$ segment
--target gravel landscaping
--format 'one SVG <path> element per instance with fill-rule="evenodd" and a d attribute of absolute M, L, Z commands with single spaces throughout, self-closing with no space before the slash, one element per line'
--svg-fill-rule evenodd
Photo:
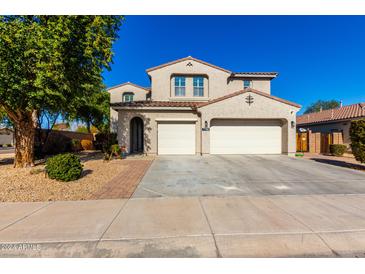
<path fill-rule="evenodd" d="M 81 200 L 92 199 L 95 193 L 98 193 L 103 187 L 107 183 L 122 172 L 127 169 L 128 164 L 122 160 L 114 160 L 107 162 L 103 161 L 103 157 L 101 153 L 89 152 L 84 152 L 79 154 L 84 167 L 82 176 L 79 180 L 70 182 L 61 182 L 47 178 L 43 170 L 45 164 L 37 164 L 34 168 L 20 169 L 13 168 L 13 154 L 0 154 L 0 202 L 15 202 L 67 200 Z"/>

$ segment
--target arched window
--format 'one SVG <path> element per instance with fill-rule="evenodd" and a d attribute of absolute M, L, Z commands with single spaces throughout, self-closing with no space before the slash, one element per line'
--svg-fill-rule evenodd
<path fill-rule="evenodd" d="M 132 102 L 133 100 L 133 96 L 135 95 L 131 92 L 127 92 L 123 93 L 123 102 Z"/>

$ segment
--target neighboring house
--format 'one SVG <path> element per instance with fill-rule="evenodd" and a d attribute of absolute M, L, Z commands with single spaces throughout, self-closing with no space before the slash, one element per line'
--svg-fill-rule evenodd
<path fill-rule="evenodd" d="M 0 128 L 0 145 L 9 144 L 14 145 L 14 137 L 13 130 L 12 130 L 8 128 Z"/>
<path fill-rule="evenodd" d="M 72 130 L 70 128 L 70 127 L 69 123 L 58 123 L 53 126 L 53 130 L 68 131 Z"/>
<path fill-rule="evenodd" d="M 351 121 L 358 119 L 365 118 L 365 103 L 358 103 L 333 109 L 326 110 L 314 113 L 305 114 L 297 117 L 297 128 L 300 129 L 301 128 L 309 130 L 313 132 L 327 133 L 338 132 L 343 132 L 343 143 L 347 145 L 351 143 L 349 131 L 351 125 Z"/>
<path fill-rule="evenodd" d="M 294 154 L 296 150 L 296 133 L 295 118 L 300 106 L 296 104 L 271 95 L 271 80 L 277 77 L 277 72 L 245 72 L 235 73 L 189 56 L 185 58 L 147 69 L 147 73 L 151 81 L 151 89 L 141 87 L 128 83 L 109 89 L 111 96 L 112 119 L 117 119 L 118 140 L 119 144 L 125 146 L 130 153 L 141 152 L 149 154 L 280 154 Z M 123 96 L 127 92 L 133 93 L 133 99 Z"/>

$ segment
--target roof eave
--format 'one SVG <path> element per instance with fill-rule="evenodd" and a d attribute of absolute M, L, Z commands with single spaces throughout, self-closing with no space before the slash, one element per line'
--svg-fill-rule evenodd
<path fill-rule="evenodd" d="M 152 71 L 163 68 L 167 66 L 175 64 L 181 62 L 189 60 L 195 61 L 203 64 L 214 68 L 220 70 L 221 70 L 227 73 L 232 74 L 232 71 L 230 71 L 221 67 L 211 64 L 202 60 L 197 59 L 191 56 L 186 57 L 182 58 L 176 60 L 165 63 L 158 66 L 153 67 L 145 70 L 147 74 Z"/>
<path fill-rule="evenodd" d="M 252 72 L 254 73 L 233 73 L 232 72 L 231 77 L 241 78 L 239 77 L 246 78 L 262 78 L 267 79 L 267 78 L 271 80 L 275 78 L 279 75 L 279 73 L 271 74 L 263 74 Z"/>
<path fill-rule="evenodd" d="M 110 87 L 106 89 L 108 92 L 113 89 L 121 87 L 127 85 L 131 85 L 138 88 L 148 91 L 152 91 L 151 90 L 150 88 L 143 87 L 138 85 L 131 82 L 127 82 L 114 86 Z"/>
<path fill-rule="evenodd" d="M 195 109 L 195 107 L 185 107 L 187 106 L 182 107 L 170 106 L 172 107 L 166 106 L 163 107 L 159 106 L 111 106 L 112 109 L 117 110 L 187 110 L 191 111 Z"/>
<path fill-rule="evenodd" d="M 247 89 L 237 91 L 227 95 L 214 99 L 197 107 L 200 108 L 213 104 L 217 103 L 236 96 L 249 92 L 252 92 L 257 94 L 268 98 L 279 102 L 287 105 L 291 105 L 293 107 L 300 109 L 302 106 L 293 102 L 265 93 L 251 88 L 247 88 Z"/>

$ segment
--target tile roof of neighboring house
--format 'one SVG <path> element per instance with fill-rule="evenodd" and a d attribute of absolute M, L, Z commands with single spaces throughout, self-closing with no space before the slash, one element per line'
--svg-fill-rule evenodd
<path fill-rule="evenodd" d="M 317 124 L 317 123 L 349 119 L 356 118 L 365 117 L 365 103 L 358 103 L 334 109 L 325 110 L 320 112 L 306 114 L 304 115 L 298 116 L 296 120 L 298 125 L 311 124 Z"/>
<path fill-rule="evenodd" d="M 148 72 L 165 67 L 171 65 L 184 61 L 191 60 L 201 63 L 214 68 L 224 71 L 228 73 L 232 73 L 232 72 L 228 70 L 214 65 L 209 63 L 195 58 L 191 56 L 190 56 L 183 58 L 173 61 L 162 64 L 158 66 L 153 67 L 146 70 L 146 72 Z"/>
<path fill-rule="evenodd" d="M 150 91 L 150 87 L 143 87 L 136 84 L 129 82 L 125 82 L 127 83 L 124 83 L 114 86 L 107 88 L 107 92 L 108 91 L 115 88 L 121 87 L 127 85 L 131 85 L 135 87 L 143 89 L 147 91 Z"/>
<path fill-rule="evenodd" d="M 215 99 L 204 102 L 188 102 L 178 101 L 180 102 L 172 101 L 138 101 L 128 102 L 112 103 L 111 106 L 114 107 L 185 107 L 198 108 L 206 106 L 214 103 L 219 102 L 232 97 L 249 92 L 251 92 L 289 105 L 300 108 L 301 106 L 295 103 L 282 99 L 260 91 L 250 88 L 245 89 L 237 91 Z"/>

